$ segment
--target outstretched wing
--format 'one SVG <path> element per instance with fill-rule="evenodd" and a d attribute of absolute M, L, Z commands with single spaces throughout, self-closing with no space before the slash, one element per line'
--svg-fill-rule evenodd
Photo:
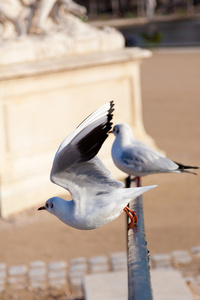
<path fill-rule="evenodd" d="M 112 101 L 107 103 L 101 107 L 87 118 L 66 138 L 61 144 L 55 156 L 52 169 L 51 174 L 65 170 L 73 164 L 77 162 L 81 162 L 89 160 L 93 158 L 97 154 L 106 138 L 108 137 L 108 133 L 112 126 L 112 121 L 114 108 L 114 102 Z"/>
<path fill-rule="evenodd" d="M 124 184 L 117 180 L 113 179 L 110 173 L 98 157 L 95 157 L 89 161 L 76 163 L 68 168 L 56 173 L 51 176 L 51 180 L 58 185 L 68 190 L 72 194 L 73 200 L 78 201 L 82 195 L 82 198 L 90 198 L 98 194 L 108 193 L 110 191 L 114 188 L 119 188 L 124 186 Z"/>
<path fill-rule="evenodd" d="M 103 106 L 92 114 L 79 125 L 74 132 L 63 141 L 58 150 L 55 157 L 51 173 L 51 181 L 65 188 L 71 193 L 74 200 L 80 197 L 81 193 L 96 193 L 105 191 L 111 188 L 121 186 L 122 184 L 112 178 L 109 172 L 102 163 L 95 155 L 96 155 L 107 137 L 112 125 L 113 109 L 114 103 L 111 101 Z"/>

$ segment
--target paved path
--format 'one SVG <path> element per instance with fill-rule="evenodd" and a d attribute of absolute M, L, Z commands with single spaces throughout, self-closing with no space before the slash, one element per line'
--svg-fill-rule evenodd
<path fill-rule="evenodd" d="M 85 278 L 85 295 L 86 300 L 128 300 L 128 292 L 127 285 L 128 287 L 127 271 L 111 273 L 87 275 Z M 173 270 L 152 270 L 151 274 L 151 278 L 154 300 L 194 300 L 180 272 L 172 269 Z"/>

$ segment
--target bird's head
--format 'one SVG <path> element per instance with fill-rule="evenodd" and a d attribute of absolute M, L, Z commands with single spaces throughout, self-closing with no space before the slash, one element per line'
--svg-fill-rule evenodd
<path fill-rule="evenodd" d="M 45 205 L 38 208 L 38 210 L 45 210 L 54 215 L 58 218 L 65 223 L 70 225 L 71 226 L 70 220 L 73 219 L 74 209 L 74 202 L 73 200 L 69 201 L 67 201 L 59 197 L 52 197 L 46 201 Z"/>
<path fill-rule="evenodd" d="M 47 200 L 44 206 L 39 207 L 38 210 L 46 210 L 51 213 L 53 213 L 54 209 L 54 198 L 51 198 Z"/>
<path fill-rule="evenodd" d="M 132 132 L 130 126 L 126 124 L 118 124 L 116 125 L 115 125 L 112 131 L 112 132 L 116 137 L 117 139 L 117 137 L 132 136 Z"/>

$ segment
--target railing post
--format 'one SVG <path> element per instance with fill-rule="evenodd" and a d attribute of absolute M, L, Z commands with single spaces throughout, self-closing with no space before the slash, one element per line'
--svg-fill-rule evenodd
<path fill-rule="evenodd" d="M 128 230 L 127 239 L 128 263 L 128 300 L 153 300 L 151 285 L 150 274 L 149 257 L 149 253 L 147 249 L 146 237 L 144 225 L 143 208 L 143 201 L 142 196 L 140 196 L 134 200 L 130 202 L 129 207 L 136 212 L 138 218 L 138 222 L 135 227 Z M 126 179 L 126 186 L 129 187 L 131 186 L 133 181 L 132 182 L 129 176 L 129 179 Z"/>

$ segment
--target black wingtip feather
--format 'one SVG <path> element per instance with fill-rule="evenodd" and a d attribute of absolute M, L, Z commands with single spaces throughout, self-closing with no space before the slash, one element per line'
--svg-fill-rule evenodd
<path fill-rule="evenodd" d="M 102 124 L 101 124 L 95 128 L 79 141 L 78 145 L 77 145 L 80 152 L 81 158 L 80 162 L 81 161 L 87 161 L 93 158 L 99 151 L 102 145 L 108 136 L 108 132 L 111 130 L 112 126 L 113 123 L 111 121 L 113 117 L 114 105 L 114 101 L 110 101 L 110 108 L 108 109 L 107 116 L 107 121 Z"/>
<path fill-rule="evenodd" d="M 199 167 L 195 166 L 187 166 L 174 161 L 178 166 L 178 170 L 181 172 L 185 172 L 190 173 L 196 175 L 198 175 L 196 173 L 187 171 L 185 170 L 192 169 L 199 169 Z"/>
<path fill-rule="evenodd" d="M 112 100 L 108 103 L 110 103 L 110 108 L 109 108 L 107 116 L 108 116 L 108 120 L 111 120 L 113 118 L 113 114 L 112 114 L 114 110 L 114 105 L 115 105 L 113 100 Z M 92 113 L 80 123 L 77 127 L 78 128 L 85 120 L 91 116 L 94 112 Z"/>

